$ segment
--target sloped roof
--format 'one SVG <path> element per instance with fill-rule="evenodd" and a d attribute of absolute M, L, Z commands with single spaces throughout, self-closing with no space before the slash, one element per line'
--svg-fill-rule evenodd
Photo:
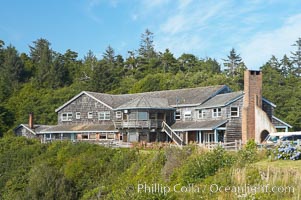
<path fill-rule="evenodd" d="M 214 97 L 210 99 L 199 107 L 200 109 L 204 108 L 221 107 L 228 105 L 233 102 L 241 98 L 242 98 L 244 93 L 241 91 L 237 92 L 234 92 L 222 94 L 217 95 Z"/>
<path fill-rule="evenodd" d="M 178 121 L 170 127 L 175 131 L 185 131 L 202 130 L 213 130 L 218 127 L 226 123 L 228 121 L 226 120 L 204 120 L 200 121 Z"/>
<path fill-rule="evenodd" d="M 116 110 L 131 109 L 138 109 L 136 108 L 145 109 L 175 109 L 171 107 L 170 107 L 166 98 L 151 98 L 153 97 L 148 98 L 143 96 L 132 100 L 116 108 Z"/>
<path fill-rule="evenodd" d="M 116 95 L 84 91 L 74 97 L 67 102 L 56 110 L 57 112 L 63 108 L 82 95 L 85 94 L 98 101 L 102 103 L 111 109 L 116 108 L 128 102 L 140 97 L 149 98 L 163 98 L 167 99 L 169 106 L 184 105 L 198 105 L 204 102 L 222 90 L 225 89 L 231 90 L 225 85 L 220 85 L 216 86 L 209 86 L 205 87 L 189 88 L 172 90 L 168 90 L 149 92 L 140 93 L 132 94 L 124 94 Z"/>
<path fill-rule="evenodd" d="M 115 128 L 113 123 L 109 123 L 111 124 L 82 124 L 64 125 L 59 125 L 51 127 L 40 132 L 41 133 L 73 133 L 92 132 L 115 132 L 117 131 Z"/>
<path fill-rule="evenodd" d="M 14 129 L 15 130 L 20 129 L 18 128 L 23 127 L 35 135 L 40 133 L 42 131 L 55 126 L 56 125 L 43 125 L 35 124 L 32 130 L 31 128 L 30 128 L 28 124 L 20 124 L 19 126 Z"/>
<path fill-rule="evenodd" d="M 213 96 L 221 90 L 228 86 L 222 85 L 216 86 L 201 87 L 193 88 L 189 88 L 172 90 L 168 90 L 149 92 L 130 94 L 112 95 L 100 93 L 90 92 L 86 92 L 91 95 L 114 108 L 116 108 L 130 101 L 140 97 L 149 98 L 163 98 L 167 99 L 169 105 L 175 105 L 200 104 L 207 100 Z"/>
<path fill-rule="evenodd" d="M 286 127 L 291 128 L 293 127 L 289 124 L 281 120 L 273 115 L 272 118 L 272 122 L 275 127 L 277 125 L 275 124 L 280 124 L 284 126 L 288 126 Z"/>

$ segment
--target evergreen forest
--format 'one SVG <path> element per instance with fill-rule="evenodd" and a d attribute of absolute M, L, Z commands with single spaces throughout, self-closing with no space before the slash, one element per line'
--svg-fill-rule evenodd
<path fill-rule="evenodd" d="M 12 129 L 21 123 L 28 123 L 28 113 L 35 112 L 35 124 L 57 124 L 57 114 L 53 111 L 82 90 L 105 93 L 118 94 L 143 92 L 205 86 L 227 84 L 233 91 L 243 90 L 243 74 L 244 70 L 253 66 L 246 66 L 240 54 L 233 48 L 225 56 L 221 65 L 214 57 L 199 58 L 193 54 L 185 53 L 176 58 L 168 48 L 163 52 L 156 51 L 154 44 L 154 35 L 148 28 L 141 36 L 138 49 L 129 51 L 127 56 L 116 55 L 113 47 L 109 46 L 105 49 L 100 60 L 92 51 L 88 51 L 84 58 L 79 58 L 78 53 L 69 49 L 63 53 L 53 50 L 49 41 L 43 38 L 38 39 L 29 45 L 29 53 L 20 52 L 11 44 L 7 44 L 0 39 L 0 136 L 13 134 Z M 274 115 L 293 126 L 293 130 L 301 130 L 301 38 L 296 38 L 295 43 L 286 45 L 292 45 L 294 50 L 279 58 L 272 56 L 260 69 L 263 73 L 263 96 L 278 106 Z"/>

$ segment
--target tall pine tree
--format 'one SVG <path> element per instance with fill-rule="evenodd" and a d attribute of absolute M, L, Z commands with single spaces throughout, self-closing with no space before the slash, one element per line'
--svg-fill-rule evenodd
<path fill-rule="evenodd" d="M 301 76 L 301 38 L 297 38 L 299 39 L 291 46 L 293 46 L 297 47 L 297 50 L 295 52 L 291 52 L 292 56 L 291 55 L 292 62 L 294 66 L 294 74 L 299 77 Z"/>
<path fill-rule="evenodd" d="M 224 70 L 228 76 L 232 77 L 238 75 L 239 75 L 242 70 L 246 69 L 246 67 L 243 62 L 242 59 L 239 54 L 237 54 L 234 48 L 232 48 L 229 55 L 228 54 L 227 59 L 223 59 L 224 63 L 225 70 Z"/>

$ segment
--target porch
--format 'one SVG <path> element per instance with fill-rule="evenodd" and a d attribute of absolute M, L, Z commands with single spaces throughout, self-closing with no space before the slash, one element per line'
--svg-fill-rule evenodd
<path fill-rule="evenodd" d="M 225 135 L 226 130 L 226 126 L 227 120 L 209 120 L 205 121 L 199 121 L 177 122 L 171 126 L 172 130 L 176 132 L 181 138 L 185 144 L 197 143 L 198 144 L 204 144 L 224 142 L 225 141 L 226 133 Z"/>

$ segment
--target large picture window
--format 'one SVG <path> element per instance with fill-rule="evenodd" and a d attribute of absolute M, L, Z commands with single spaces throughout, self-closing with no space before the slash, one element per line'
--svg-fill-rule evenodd
<path fill-rule="evenodd" d="M 138 120 L 148 120 L 148 112 L 138 112 Z"/>

